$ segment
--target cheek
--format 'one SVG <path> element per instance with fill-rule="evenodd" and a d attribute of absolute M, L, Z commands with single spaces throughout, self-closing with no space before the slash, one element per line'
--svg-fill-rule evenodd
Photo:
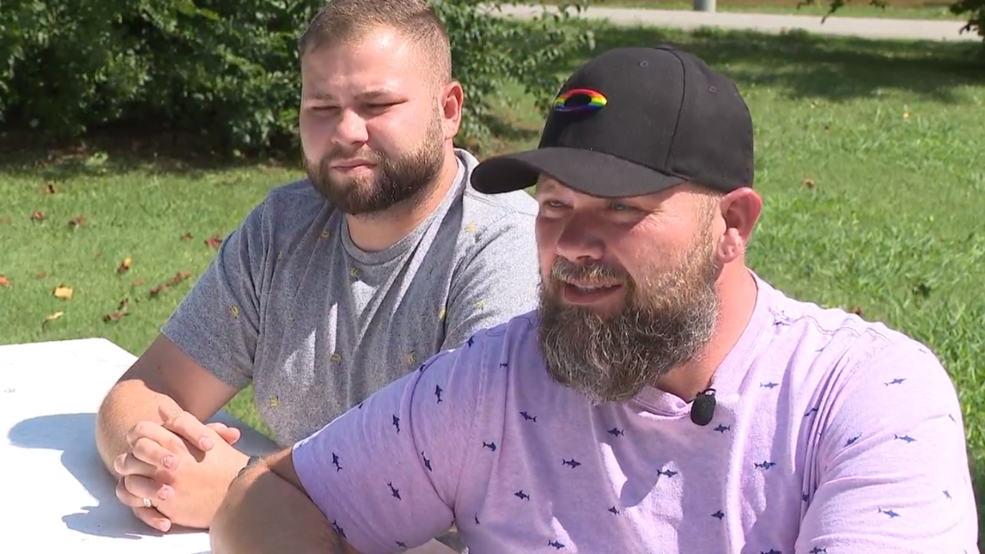
<path fill-rule="evenodd" d="M 312 158 L 316 158 L 323 154 L 327 151 L 333 128 L 333 124 L 326 118 L 315 116 L 316 115 L 302 113 L 299 119 L 299 135 L 302 147 L 305 153 Z"/>
<path fill-rule="evenodd" d="M 537 217 L 535 227 L 535 233 L 538 250 L 539 263 L 542 277 L 547 278 L 556 257 L 556 245 L 561 231 L 559 222 L 546 219 L 541 217 Z"/>

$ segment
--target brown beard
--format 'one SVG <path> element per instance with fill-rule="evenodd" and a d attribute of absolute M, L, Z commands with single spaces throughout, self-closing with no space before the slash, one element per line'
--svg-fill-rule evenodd
<path fill-rule="evenodd" d="M 635 397 L 646 385 L 654 385 L 659 378 L 688 361 L 694 359 L 713 336 L 719 311 L 716 283 L 721 268 L 714 258 L 710 231 L 702 234 L 686 254 L 681 265 L 672 271 L 648 277 L 640 287 L 623 271 L 599 265 L 577 266 L 560 257 L 554 262 L 549 279 L 541 287 L 539 311 L 541 320 L 539 336 L 549 374 L 558 383 L 579 390 L 595 403 L 623 401 Z M 615 281 L 626 287 L 626 304 L 618 313 L 609 316 L 601 315 L 586 307 L 566 305 L 562 299 L 564 280 Z"/>
<path fill-rule="evenodd" d="M 440 117 L 436 114 L 431 120 L 419 148 L 411 153 L 395 158 L 378 151 L 358 152 L 345 152 L 339 145 L 317 163 L 311 162 L 305 157 L 305 168 L 312 186 L 341 211 L 350 215 L 364 215 L 380 213 L 399 205 L 412 204 L 419 201 L 434 187 L 443 164 L 443 154 L 442 133 Z M 374 178 L 352 179 L 340 182 L 330 178 L 330 164 L 336 160 L 356 156 L 365 158 L 375 164 L 378 172 Z"/>

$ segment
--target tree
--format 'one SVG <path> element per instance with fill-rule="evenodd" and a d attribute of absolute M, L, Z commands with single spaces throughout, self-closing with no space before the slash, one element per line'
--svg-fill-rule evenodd
<path fill-rule="evenodd" d="M 166 122 L 172 130 L 204 132 L 217 147 L 226 150 L 254 150 L 295 147 L 298 96 L 300 85 L 297 50 L 298 36 L 325 0 L 26 0 L 4 0 L 0 16 L 0 121 L 41 130 L 54 138 L 78 137 L 93 126 L 131 121 L 153 128 L 155 122 Z M 467 92 L 462 139 L 473 143 L 489 134 L 489 101 L 511 81 L 546 101 L 558 86 L 557 77 L 541 68 L 553 67 L 574 55 L 587 53 L 591 33 L 563 23 L 574 9 L 520 23 L 489 15 L 488 11 L 510 1 L 434 0 L 434 5 L 445 22 L 452 42 L 455 74 Z"/>

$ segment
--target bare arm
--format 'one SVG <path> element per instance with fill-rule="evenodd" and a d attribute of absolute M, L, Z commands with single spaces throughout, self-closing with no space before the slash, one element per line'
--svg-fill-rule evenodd
<path fill-rule="evenodd" d="M 291 552 L 301 554 L 313 553 L 324 554 L 359 554 L 347 542 L 334 531 L 319 509 L 304 492 L 293 466 L 291 452 L 288 448 L 243 471 L 231 484 L 226 496 L 210 527 L 211 547 L 213 554 L 251 554 Z"/>
<path fill-rule="evenodd" d="M 101 404 L 96 421 L 96 443 L 101 459 L 114 476 L 119 477 L 113 468 L 114 459 L 129 451 L 126 435 L 134 425 L 142 421 L 162 423 L 159 413 L 160 405 L 172 412 L 182 410 L 187 411 L 202 421 L 212 416 L 236 394 L 236 389 L 224 383 L 200 366 L 165 336 L 159 335 L 147 350 L 127 371 L 109 392 Z"/>

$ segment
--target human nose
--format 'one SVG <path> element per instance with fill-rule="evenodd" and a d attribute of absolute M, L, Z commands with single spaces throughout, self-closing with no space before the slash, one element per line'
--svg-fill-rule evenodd
<path fill-rule="evenodd" d="M 593 261 L 601 259 L 604 254 L 604 242 L 599 235 L 599 223 L 593 221 L 588 217 L 573 216 L 565 222 L 557 241 L 556 248 L 556 253 L 572 262 L 585 261 Z"/>
<path fill-rule="evenodd" d="M 368 142 L 368 134 L 365 120 L 352 110 L 343 110 L 340 116 L 339 122 L 334 133 L 333 142 L 346 146 Z"/>

